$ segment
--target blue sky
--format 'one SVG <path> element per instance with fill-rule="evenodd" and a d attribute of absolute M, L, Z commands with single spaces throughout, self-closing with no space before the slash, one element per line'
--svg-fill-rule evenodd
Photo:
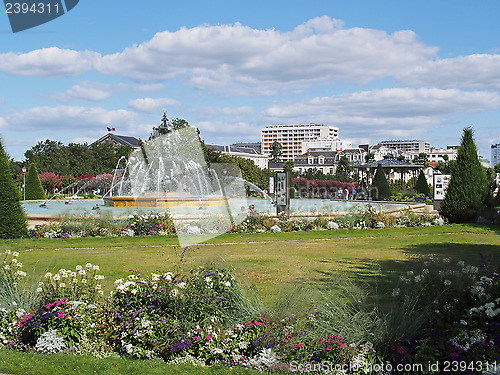
<path fill-rule="evenodd" d="M 116 134 L 146 138 L 166 109 L 169 118 L 183 118 L 200 129 L 202 138 L 209 143 L 229 144 L 235 142 L 260 140 L 260 129 L 270 124 L 321 123 L 339 127 L 341 138 L 351 140 L 355 145 L 393 139 L 423 139 L 438 147 L 458 144 L 463 127 L 473 126 L 481 154 L 489 160 L 491 143 L 500 143 L 500 22 L 500 2 L 487 0 L 443 2 L 361 1 L 207 1 L 115 1 L 81 0 L 74 9 L 56 20 L 32 29 L 13 34 L 4 11 L 0 16 L 0 133 L 8 153 L 17 160 L 23 160 L 25 151 L 44 139 L 68 142 L 92 142 L 105 134 L 107 126 L 116 127 Z"/>

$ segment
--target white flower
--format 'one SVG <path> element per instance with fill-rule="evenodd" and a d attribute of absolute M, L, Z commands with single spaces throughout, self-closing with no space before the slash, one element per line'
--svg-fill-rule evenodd
<path fill-rule="evenodd" d="M 93 267 L 93 270 L 99 270 L 99 266 L 97 265 L 93 265 L 92 269 Z"/>
<path fill-rule="evenodd" d="M 87 281 L 86 279 L 82 279 L 81 282 L 85 284 Z"/>
<path fill-rule="evenodd" d="M 101 289 L 103 287 L 99 284 L 98 284 L 94 287 L 97 289 Z"/>
<path fill-rule="evenodd" d="M 176 297 L 177 296 L 179 292 L 178 289 L 172 289 L 170 293 L 170 294 L 172 297 Z"/>
<path fill-rule="evenodd" d="M 186 287 L 186 283 L 184 282 L 180 282 L 182 283 L 177 284 L 177 287 L 181 289 L 184 289 Z"/>
<path fill-rule="evenodd" d="M 49 278 L 52 277 L 52 273 L 48 272 L 45 274 L 45 278 Z"/>
<path fill-rule="evenodd" d="M 82 269 L 81 271 L 80 269 L 78 273 L 81 275 L 86 275 L 86 271 Z"/>
<path fill-rule="evenodd" d="M 6 251 L 5 249 L 5 254 L 11 254 L 11 250 L 7 249 Z"/>
<path fill-rule="evenodd" d="M 5 270 L 10 270 L 10 266 L 6 264 L 4 267 Z"/>
<path fill-rule="evenodd" d="M 212 278 L 209 276 L 205 278 L 205 280 L 207 284 L 211 282 L 212 282 Z"/>
<path fill-rule="evenodd" d="M 133 289 L 132 288 L 131 293 L 135 295 L 137 293 L 137 289 Z"/>
<path fill-rule="evenodd" d="M 227 287 L 230 287 L 231 285 L 232 284 L 228 281 L 227 281 L 223 284 Z"/>
<path fill-rule="evenodd" d="M 76 268 L 77 272 L 78 271 L 82 270 L 82 266 L 81 265 L 77 265 Z"/>
<path fill-rule="evenodd" d="M 37 293 L 40 293 L 44 290 L 40 287 L 38 287 L 36 290 Z"/>
<path fill-rule="evenodd" d="M 76 284 L 77 282 L 78 284 L 78 278 L 77 280 L 76 278 L 71 281 Z"/>
<path fill-rule="evenodd" d="M 116 286 L 123 283 L 123 279 L 117 279 L 116 281 L 115 279 L 114 285 Z"/>
<path fill-rule="evenodd" d="M 24 265 L 20 262 L 18 263 L 17 264 L 18 267 L 22 267 Z"/>
<path fill-rule="evenodd" d="M 66 285 L 65 283 L 61 283 L 60 282 L 59 287 L 63 288 L 67 286 Z"/>
<path fill-rule="evenodd" d="M 12 259 L 11 262 L 15 264 L 16 262 L 17 264 L 17 259 Z"/>
<path fill-rule="evenodd" d="M 53 280 L 56 281 L 60 280 L 60 278 L 61 278 L 59 274 L 57 274 L 53 276 Z"/>
<path fill-rule="evenodd" d="M 92 264 L 90 263 L 88 263 L 84 266 L 87 268 L 92 268 Z"/>
<path fill-rule="evenodd" d="M 447 280 L 444 281 L 444 285 L 449 286 L 451 285 L 451 281 L 447 279 Z"/>
<path fill-rule="evenodd" d="M 17 252 L 13 252 L 12 255 L 14 257 L 18 257 L 19 255 L 19 253 Z"/>

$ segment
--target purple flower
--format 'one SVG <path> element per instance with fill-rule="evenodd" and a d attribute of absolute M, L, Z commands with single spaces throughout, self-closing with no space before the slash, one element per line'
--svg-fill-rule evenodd
<path fill-rule="evenodd" d="M 187 245 L 181 255 L 180 260 L 182 261 L 184 257 L 187 250 L 188 250 L 188 246 Z"/>
<path fill-rule="evenodd" d="M 143 309 L 138 309 L 140 310 L 135 311 L 133 314 L 134 317 L 138 314 L 144 311 Z"/>
<path fill-rule="evenodd" d="M 228 301 L 228 299 L 224 297 L 217 297 L 218 300 Z"/>
<path fill-rule="evenodd" d="M 138 329 L 138 325 L 136 326 L 135 326 L 132 332 L 132 334 L 135 334 Z"/>
<path fill-rule="evenodd" d="M 211 276 L 215 276 L 218 274 L 214 272 L 211 272 L 206 274 L 202 277 L 205 278 Z"/>

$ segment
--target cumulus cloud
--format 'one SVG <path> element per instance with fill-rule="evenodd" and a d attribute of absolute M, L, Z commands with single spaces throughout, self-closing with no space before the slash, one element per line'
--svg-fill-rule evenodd
<path fill-rule="evenodd" d="M 149 41 L 130 47 L 119 53 L 103 56 L 95 68 L 105 74 L 122 76 L 139 81 L 159 81 L 186 74 L 189 84 L 204 89 L 221 89 L 235 83 L 249 87 L 263 85 L 276 90 L 276 84 L 281 84 L 289 90 L 291 82 L 303 88 L 315 83 L 336 80 L 343 80 L 360 84 L 395 74 L 411 65 L 419 64 L 437 53 L 437 48 L 428 46 L 420 42 L 412 31 L 399 31 L 391 34 L 378 30 L 358 28 L 346 29 L 341 21 L 324 16 L 311 20 L 289 32 L 282 32 L 274 29 L 258 30 L 240 24 L 183 28 L 175 32 L 166 31 L 158 33 Z"/>
<path fill-rule="evenodd" d="M 113 127 L 122 128 L 133 126 L 139 118 L 138 114 L 125 110 L 108 110 L 96 107 L 64 106 L 58 106 L 56 107 L 36 107 L 23 110 L 10 111 L 6 111 L 0 121 L 3 122 L 3 127 L 10 131 L 28 131 L 44 129 L 49 129 L 52 131 L 64 131 L 68 132 L 87 131 L 98 129 L 103 129 L 107 126 L 113 125 Z"/>
<path fill-rule="evenodd" d="M 343 133 L 353 137 L 366 136 L 367 131 L 376 136 L 410 137 L 424 133 L 428 127 L 439 125 L 445 117 L 456 113 L 473 112 L 492 109 L 497 109 L 500 105 L 500 94 L 491 92 L 468 92 L 455 89 L 432 89 L 390 88 L 384 89 L 358 92 L 329 97 L 319 97 L 306 101 L 272 105 L 265 112 L 271 121 L 303 123 L 316 122 L 339 126 L 343 129 Z"/>
<path fill-rule="evenodd" d="M 415 66 L 410 70 L 399 74 L 398 79 L 401 83 L 417 87 L 421 86 L 447 88 L 487 89 L 500 90 L 500 77 L 498 73 L 500 70 L 500 55 L 482 54 L 473 54 L 475 55 L 463 56 L 453 58 L 430 61 Z"/>
<path fill-rule="evenodd" d="M 149 113 L 158 113 L 162 111 L 166 110 L 167 107 L 173 107 L 177 106 L 181 103 L 175 99 L 165 98 L 139 98 L 141 99 L 136 99 L 128 101 L 128 107 L 138 112 Z"/>
<path fill-rule="evenodd" d="M 35 76 L 44 77 L 67 76 L 74 76 L 79 75 L 91 69 L 94 63 L 100 58 L 100 54 L 90 51 L 76 51 L 54 47 L 35 50 L 27 53 L 15 53 L 11 52 L 0 54 L 0 71 L 10 75 L 21 76 Z"/>
<path fill-rule="evenodd" d="M 109 98 L 112 94 L 111 90 L 111 85 L 101 83 L 84 81 L 86 82 L 81 82 L 74 85 L 64 93 L 57 93 L 50 95 L 51 98 L 62 102 L 67 102 L 77 100 L 82 100 L 98 102 Z"/>

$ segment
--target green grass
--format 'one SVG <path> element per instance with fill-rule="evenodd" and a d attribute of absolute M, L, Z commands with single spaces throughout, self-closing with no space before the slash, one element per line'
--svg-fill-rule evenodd
<path fill-rule="evenodd" d="M 390 289 L 401 272 L 415 267 L 422 257 L 437 256 L 461 260 L 477 265 L 480 261 L 479 253 L 483 254 L 492 262 L 500 262 L 499 228 L 473 225 L 449 225 L 441 227 L 409 228 L 373 230 L 353 230 L 244 234 L 225 234 L 207 242 L 190 247 L 183 262 L 178 261 L 183 249 L 178 246 L 175 236 L 129 237 L 69 239 L 7 240 L 1 242 L 1 248 L 20 252 L 19 260 L 24 264 L 24 270 L 39 275 L 62 268 L 73 269 L 78 264 L 92 263 L 100 266 L 100 272 L 105 275 L 104 287 L 110 291 L 114 280 L 128 275 L 131 269 L 145 273 L 183 268 L 187 270 L 200 264 L 211 261 L 235 267 L 235 276 L 257 287 L 267 307 L 286 296 L 292 285 L 299 285 L 313 290 L 328 284 L 331 279 L 340 273 L 344 276 L 375 287 L 382 293 Z"/>
<path fill-rule="evenodd" d="M 23 262 L 25 271 L 41 275 L 45 272 L 65 268 L 73 269 L 78 264 L 93 263 L 99 265 L 105 277 L 105 287 L 110 290 L 115 279 L 128 275 L 131 269 L 146 272 L 183 268 L 188 270 L 197 265 L 212 261 L 234 267 L 236 277 L 257 287 L 267 308 L 283 313 L 310 308 L 319 290 L 334 287 L 339 279 L 350 279 L 356 284 L 367 285 L 376 290 L 375 296 L 383 298 L 390 294 L 401 273 L 419 266 L 424 258 L 436 256 L 450 258 L 454 261 L 462 260 L 475 266 L 481 263 L 480 252 L 493 264 L 500 265 L 500 228 L 474 225 L 450 225 L 442 227 L 408 228 L 375 230 L 355 230 L 246 234 L 226 234 L 189 248 L 183 262 L 179 261 L 182 250 L 176 243 L 176 237 L 93 238 L 62 240 L 7 240 L 0 242 L 0 250 L 9 249 L 20 252 L 19 261 Z M 192 367 L 187 365 L 169 366 L 164 363 L 118 359 L 95 360 L 89 357 L 64 354 L 52 355 L 41 355 L 0 350 L 0 372 L 7 374 L 217 374 L 245 374 L 251 372 L 241 369 Z"/>
<path fill-rule="evenodd" d="M 8 350 L 0 350 L 0 370 L 3 374 L 24 375 L 67 375 L 72 374 L 85 375 L 89 374 L 96 375 L 142 375 L 146 374 L 151 375 L 175 375 L 194 374 L 213 375 L 226 374 L 230 375 L 249 374 L 254 374 L 259 372 L 240 368 L 236 369 L 231 369 L 228 367 L 216 366 L 208 367 L 194 366 L 186 364 L 178 365 L 169 365 L 162 361 L 149 361 L 111 358 L 101 359 L 97 359 L 87 356 L 60 353 L 56 354 L 49 354 L 24 353 Z"/>

